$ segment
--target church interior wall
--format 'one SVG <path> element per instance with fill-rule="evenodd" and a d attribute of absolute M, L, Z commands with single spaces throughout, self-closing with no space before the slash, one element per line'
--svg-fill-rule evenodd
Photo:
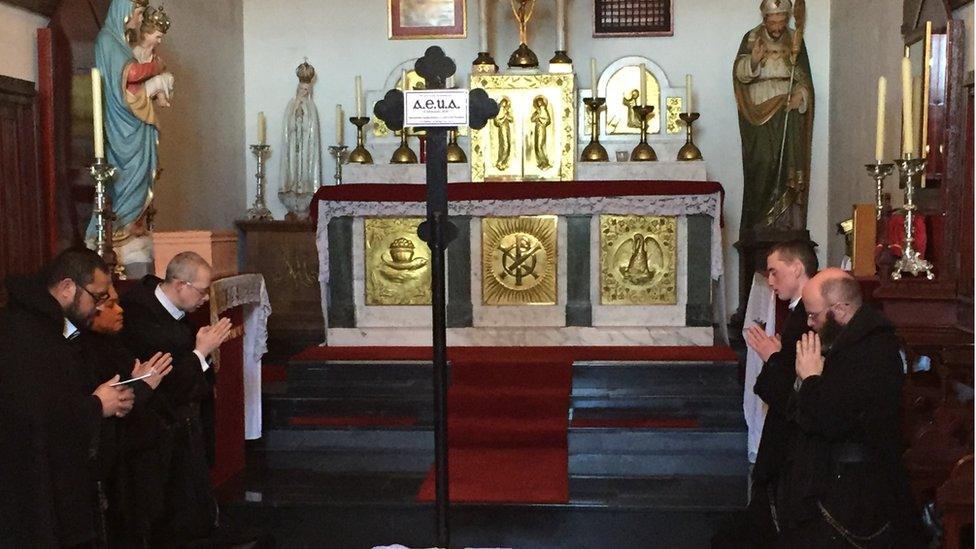
<path fill-rule="evenodd" d="M 233 230 L 233 220 L 241 218 L 246 208 L 244 146 L 244 107 L 243 14 L 240 0 L 213 0 L 206 2 L 180 2 L 164 4 L 174 24 L 160 48 L 160 54 L 176 77 L 172 107 L 159 110 L 160 128 L 159 158 L 162 171 L 156 189 L 156 230 L 205 229 Z"/>
<path fill-rule="evenodd" d="M 12 77 L 37 83 L 37 53 L 36 30 L 48 25 L 48 18 L 8 4 L 0 2 L 0 66 L 0 75 Z"/>
<path fill-rule="evenodd" d="M 323 146 L 323 179 L 329 183 L 335 166 L 325 147 L 335 142 L 335 104 L 342 103 L 347 117 L 355 111 L 354 77 L 361 74 L 365 90 L 380 89 L 392 69 L 404 60 L 421 56 L 426 48 L 437 43 L 458 65 L 458 84 L 465 82 L 478 49 L 477 0 L 468 0 L 467 38 L 451 40 L 388 40 L 387 0 L 344 1 L 336 0 L 244 0 L 244 111 L 246 132 L 236 146 L 241 150 L 255 141 L 258 111 L 266 114 L 271 157 L 267 168 L 268 205 L 279 220 L 286 211 L 278 201 L 281 124 L 285 106 L 296 90 L 295 68 L 306 56 L 318 71 L 313 94 L 319 112 Z M 589 85 L 589 59 L 596 57 L 599 71 L 618 58 L 629 55 L 645 55 L 661 66 L 673 82 L 681 81 L 687 72 L 694 76 L 695 102 L 703 118 L 696 126 L 696 139 L 706 159 L 709 179 L 723 183 L 727 193 L 725 207 L 726 297 L 730 315 L 737 303 L 737 254 L 731 245 L 737 240 L 742 200 L 742 168 L 737 113 L 731 82 L 731 66 L 743 34 L 761 21 L 757 2 L 733 2 L 714 0 L 674 3 L 674 36 L 663 37 L 593 38 L 589 0 L 568 0 L 567 46 L 582 87 Z M 808 225 L 814 241 L 828 243 L 828 114 L 831 110 L 830 67 L 830 2 L 808 2 L 807 42 L 816 94 L 815 126 Z M 492 55 L 502 67 L 518 43 L 518 34 L 508 1 L 490 1 L 489 32 Z M 555 48 L 555 3 L 538 1 L 529 28 L 529 45 L 537 54 L 544 69 Z M 241 163 L 247 166 L 247 202 L 254 200 L 253 158 L 249 155 Z M 346 122 L 346 145 L 353 141 L 352 125 Z M 821 246 L 821 261 L 826 260 L 826 246 Z"/>

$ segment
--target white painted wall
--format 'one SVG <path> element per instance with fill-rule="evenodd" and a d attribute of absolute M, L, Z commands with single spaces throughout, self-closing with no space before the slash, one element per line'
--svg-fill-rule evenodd
<path fill-rule="evenodd" d="M 297 83 L 293 71 L 306 55 L 319 72 L 314 92 L 326 145 L 333 143 L 335 103 L 343 103 L 348 115 L 354 108 L 354 75 L 362 74 L 365 89 L 378 89 L 396 64 L 419 56 L 432 44 L 438 44 L 458 63 L 460 82 L 464 81 L 478 48 L 476 0 L 468 0 L 468 38 L 459 40 L 387 40 L 387 0 L 244 0 L 244 47 L 246 140 L 239 142 L 240 149 L 255 141 L 257 112 L 264 111 L 268 118 L 269 142 L 274 152 L 268 170 L 268 202 L 278 219 L 285 211 L 277 200 L 281 120 L 285 106 Z M 595 57 L 601 69 L 620 57 L 637 54 L 652 58 L 677 82 L 688 72 L 695 77 L 695 98 L 703 119 L 696 126 L 696 139 L 708 163 L 709 178 L 722 183 L 727 190 L 725 210 L 726 294 L 730 311 L 737 305 L 737 254 L 731 246 L 737 239 L 742 200 L 742 167 L 737 115 L 731 82 L 731 65 L 743 34 L 761 21 L 757 1 L 702 0 L 675 2 L 674 37 L 593 39 L 590 0 L 569 0 L 568 51 L 574 60 L 582 86 L 589 86 L 589 58 Z M 816 97 L 813 162 L 808 223 L 813 239 L 821 243 L 828 241 L 827 190 L 829 149 L 828 114 L 831 110 L 830 69 L 830 2 L 808 2 L 807 47 L 810 54 Z M 503 66 L 519 41 L 508 1 L 494 1 L 489 25 L 496 62 Z M 529 43 L 545 66 L 555 47 L 554 1 L 539 2 L 529 26 Z M 255 188 L 252 157 L 247 157 L 247 202 L 252 202 Z M 331 174 L 335 166 L 323 150 L 323 174 Z M 352 127 L 347 124 L 347 144 Z"/>
<path fill-rule="evenodd" d="M 49 20 L 45 17 L 5 3 L 0 1 L 0 75 L 8 76 L 37 83 L 37 52 L 36 29 L 48 26 Z"/>

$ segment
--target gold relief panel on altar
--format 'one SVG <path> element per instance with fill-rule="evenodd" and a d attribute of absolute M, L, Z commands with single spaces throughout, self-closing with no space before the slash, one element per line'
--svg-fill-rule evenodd
<path fill-rule="evenodd" d="M 672 305 L 677 303 L 676 270 L 677 261 L 676 244 L 676 217 L 646 216 L 600 215 L 600 283 L 601 303 L 605 305 Z"/>
<path fill-rule="evenodd" d="M 573 180 L 576 152 L 574 74 L 538 74 L 534 75 L 472 75 L 471 88 L 484 88 L 490 97 L 499 102 L 499 114 L 481 130 L 471 131 L 472 181 L 538 180 L 542 181 Z"/>
<path fill-rule="evenodd" d="M 484 305 L 553 305 L 557 300 L 557 216 L 522 216 L 516 217 L 482 218 L 482 295 Z"/>
<path fill-rule="evenodd" d="M 424 218 L 364 218 L 365 234 L 365 283 L 366 305 L 431 305 L 431 288 L 430 252 L 428 246 L 417 237 L 417 229 Z"/>

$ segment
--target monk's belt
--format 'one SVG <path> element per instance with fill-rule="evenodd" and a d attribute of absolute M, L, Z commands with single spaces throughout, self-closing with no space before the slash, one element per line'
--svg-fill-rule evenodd
<path fill-rule="evenodd" d="M 831 461 L 836 464 L 861 463 L 870 462 L 874 460 L 873 452 L 867 445 L 860 443 L 851 443 L 838 443 L 831 446 Z"/>

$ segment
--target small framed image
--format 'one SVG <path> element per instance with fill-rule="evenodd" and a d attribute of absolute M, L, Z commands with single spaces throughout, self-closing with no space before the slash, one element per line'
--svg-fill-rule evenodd
<path fill-rule="evenodd" d="M 466 37 L 466 17 L 464 0 L 388 0 L 389 34 L 389 39 L 450 39 Z"/>
<path fill-rule="evenodd" d="M 673 0 L 593 0 L 593 15 L 594 37 L 638 36 L 673 36 Z"/>

